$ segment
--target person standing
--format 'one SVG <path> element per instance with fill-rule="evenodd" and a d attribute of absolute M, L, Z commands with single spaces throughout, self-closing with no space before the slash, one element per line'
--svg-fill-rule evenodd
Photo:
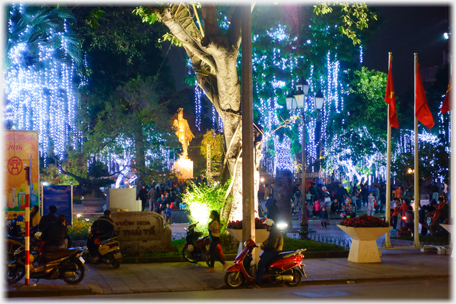
<path fill-rule="evenodd" d="M 273 202 L 271 207 L 269 209 L 268 207 L 268 212 L 266 218 L 271 219 L 277 222 L 280 211 L 278 206 L 277 205 L 277 200 L 275 199 L 274 198 L 272 202 Z"/>
<path fill-rule="evenodd" d="M 39 213 L 39 209 L 38 205 L 34 205 L 32 208 L 30 215 L 31 223 L 31 227 L 36 226 L 34 225 L 39 225 L 40 219 L 41 221 L 41 217 Z"/>
<path fill-rule="evenodd" d="M 342 183 L 339 182 L 336 194 L 337 192 L 337 197 L 339 210 L 342 210 L 342 204 L 344 200 L 346 190 L 343 188 Z"/>
<path fill-rule="evenodd" d="M 140 211 L 145 211 L 146 206 L 147 196 L 148 193 L 145 187 L 145 185 L 143 185 L 138 194 L 136 200 L 140 199 L 142 203 L 142 210 Z"/>
<path fill-rule="evenodd" d="M 368 185 L 364 184 L 362 187 L 361 194 L 363 202 L 363 206 L 367 204 L 368 204 L 368 200 L 369 192 Z"/>
<path fill-rule="evenodd" d="M 149 203 L 149 211 L 154 211 L 155 204 L 156 202 L 155 197 L 155 193 L 156 191 L 154 187 L 151 187 L 151 188 L 148 193 Z"/>
<path fill-rule="evenodd" d="M 406 212 L 407 212 L 409 208 L 409 204 L 407 200 L 403 200 L 403 202 L 401 206 L 400 207 L 402 221 L 401 222 L 401 226 L 404 226 L 405 222 Z"/>
<path fill-rule="evenodd" d="M 396 230 L 397 224 L 397 219 L 399 212 L 399 206 L 400 200 L 397 198 L 395 198 L 394 201 L 392 208 L 391 207 L 392 213 L 392 224 L 393 230 Z"/>
<path fill-rule="evenodd" d="M 266 210 L 266 212 L 269 212 L 269 208 L 271 208 L 273 203 L 273 197 L 272 193 L 269 193 L 269 195 L 268 199 L 267 199 L 265 204 Z"/>
<path fill-rule="evenodd" d="M 210 255 L 210 269 L 206 272 L 211 273 L 215 271 L 214 266 L 216 257 L 221 262 L 223 266 L 223 272 L 228 268 L 228 265 L 223 259 L 217 251 L 217 248 L 220 243 L 220 215 L 216 210 L 212 210 L 210 216 L 211 221 L 208 226 L 210 241 L 209 253 Z"/>
<path fill-rule="evenodd" d="M 275 194 L 275 192 L 274 183 L 271 183 L 270 186 L 270 194 L 272 194 L 272 198 L 274 198 Z"/>
<path fill-rule="evenodd" d="M 374 215 L 375 203 L 375 198 L 372 191 L 371 193 L 370 191 L 368 198 L 368 202 L 367 215 L 373 216 Z"/>
<path fill-rule="evenodd" d="M 386 188 L 384 184 L 382 184 L 379 191 L 380 193 L 380 200 L 379 205 L 380 203 L 379 212 L 382 213 L 383 211 L 383 207 L 386 203 Z"/>
<path fill-rule="evenodd" d="M 394 191 L 395 197 L 395 198 L 399 198 L 398 199 L 402 200 L 403 196 L 403 191 L 401 186 L 400 186 Z"/>
<path fill-rule="evenodd" d="M 325 192 L 324 202 L 322 206 L 322 209 L 326 209 L 325 210 L 327 214 L 327 220 L 326 222 L 329 226 L 330 222 L 331 202 L 331 199 L 329 195 L 329 192 Z"/>
<path fill-rule="evenodd" d="M 327 226 L 328 214 L 325 207 L 323 207 L 321 211 L 319 216 L 320 218 L 322 229 L 325 229 L 326 231 Z"/>

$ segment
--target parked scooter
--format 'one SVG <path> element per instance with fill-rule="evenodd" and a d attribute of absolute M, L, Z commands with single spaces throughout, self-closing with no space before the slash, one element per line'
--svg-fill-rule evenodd
<path fill-rule="evenodd" d="M 91 228 L 89 228 L 89 234 L 87 242 L 89 242 L 92 238 L 94 244 L 97 248 L 98 256 L 93 257 L 87 247 L 84 252 L 84 256 L 88 262 L 96 264 L 103 263 L 108 265 L 112 265 L 113 269 L 117 269 L 120 267 L 122 256 L 120 249 L 120 245 L 116 237 L 110 238 L 105 240 L 101 240 L 93 236 L 91 232 Z"/>
<path fill-rule="evenodd" d="M 22 232 L 18 235 L 14 236 L 8 234 L 6 237 L 6 243 L 7 255 L 6 253 L 7 262 L 10 262 L 14 260 L 14 252 L 19 248 L 25 244 L 25 239 L 24 232 Z M 36 250 L 39 246 L 39 241 L 34 238 L 30 238 L 30 246 L 31 250 Z M 30 235 L 34 235 L 38 231 L 39 225 L 35 225 L 30 228 Z"/>
<path fill-rule="evenodd" d="M 308 249 L 300 249 L 295 251 L 281 252 L 278 257 L 271 262 L 267 267 L 263 280 L 268 278 L 270 282 L 276 282 L 280 283 L 284 282 L 287 286 L 292 287 L 296 286 L 300 284 L 304 275 L 306 277 L 302 262 L 304 255 L 301 253 Z M 256 265 L 256 261 L 252 256 L 252 252 L 255 247 L 258 247 L 252 239 L 250 239 L 244 243 L 246 248 L 240 253 L 236 257 L 233 265 L 227 269 L 224 279 L 226 285 L 231 288 L 237 288 L 245 282 L 249 283 L 255 281 Z"/>
<path fill-rule="evenodd" d="M 182 254 L 183 256 L 188 262 L 196 264 L 199 261 L 205 261 L 208 266 L 210 266 L 209 256 L 208 252 L 210 243 L 210 238 L 206 236 L 207 237 L 200 238 L 203 233 L 195 231 L 196 223 L 195 224 L 191 224 L 188 228 L 184 228 L 185 231 L 187 231 L 186 242 L 183 247 Z"/>
<path fill-rule="evenodd" d="M 78 284 L 84 279 L 85 273 L 85 269 L 89 270 L 85 265 L 85 261 L 81 256 L 84 251 L 82 248 L 71 248 L 51 253 L 43 253 L 41 254 L 37 251 L 30 251 L 30 278 L 35 279 L 46 279 L 50 280 L 61 279 L 70 284 Z M 25 247 L 22 246 L 14 252 L 15 261 L 9 263 L 6 269 L 7 273 L 6 277 L 9 284 L 15 283 L 21 280 L 25 274 Z M 34 235 L 38 240 L 41 233 L 39 232 Z"/>

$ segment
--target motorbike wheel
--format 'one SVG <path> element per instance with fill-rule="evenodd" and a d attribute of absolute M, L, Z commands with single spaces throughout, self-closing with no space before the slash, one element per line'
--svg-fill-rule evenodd
<path fill-rule="evenodd" d="M 192 256 L 191 252 L 188 251 L 187 247 L 184 247 L 182 251 L 182 255 L 188 262 L 193 263 L 197 263 L 197 259 L 196 261 Z"/>
<path fill-rule="evenodd" d="M 237 288 L 243 284 L 245 279 L 243 275 L 240 271 L 236 271 L 232 272 L 229 272 L 225 273 L 224 279 L 225 285 L 229 287 L 234 289 Z"/>
<path fill-rule="evenodd" d="M 295 268 L 292 269 L 293 281 L 289 282 L 285 282 L 285 284 L 289 287 L 294 287 L 298 286 L 301 282 L 302 280 L 302 276 L 300 272 Z"/>
<path fill-rule="evenodd" d="M 120 266 L 120 261 L 115 259 L 114 256 L 114 254 L 110 254 L 110 255 L 109 259 L 113 262 L 111 264 L 114 269 L 118 269 Z"/>
<path fill-rule="evenodd" d="M 11 284 L 16 283 L 22 279 L 24 277 L 25 273 L 25 269 L 23 266 L 17 265 L 15 266 L 17 267 L 8 267 L 7 265 L 7 272 L 6 279 L 8 284 Z"/>
<path fill-rule="evenodd" d="M 77 284 L 81 282 L 84 279 L 85 275 L 85 269 L 80 260 L 76 258 L 72 258 L 61 268 L 62 275 L 62 279 L 68 284 Z M 69 278 L 64 276 L 64 271 L 74 271 L 75 273 L 75 277 L 73 278 Z"/>

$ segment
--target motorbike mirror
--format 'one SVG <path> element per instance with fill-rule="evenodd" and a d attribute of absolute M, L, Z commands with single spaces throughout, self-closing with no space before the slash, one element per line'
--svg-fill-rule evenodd
<path fill-rule="evenodd" d="M 185 230 L 183 231 L 187 231 L 187 228 L 186 227 L 182 228 Z"/>

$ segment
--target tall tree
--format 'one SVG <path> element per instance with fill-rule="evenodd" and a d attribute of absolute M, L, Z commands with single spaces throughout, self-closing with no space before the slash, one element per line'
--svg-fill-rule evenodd
<path fill-rule="evenodd" d="M 241 176 L 242 150 L 241 135 L 240 86 L 239 77 L 237 69 L 239 50 L 241 42 L 241 7 L 237 5 L 231 5 L 227 15 L 220 15 L 215 4 L 202 4 L 200 15 L 194 5 L 185 3 L 174 3 L 157 7 L 138 7 L 134 12 L 142 17 L 143 22 L 153 23 L 159 21 L 166 25 L 170 31 L 165 37 L 185 49 L 189 57 L 199 85 L 216 109 L 223 122 L 225 142 L 225 164 L 226 168 L 223 180 L 230 178 L 234 180 L 232 191 L 233 200 L 228 200 L 224 210 L 224 216 L 233 219 L 240 219 L 242 215 L 242 180 Z M 219 24 L 219 19 L 230 25 L 223 29 Z M 258 168 L 259 159 L 255 159 L 257 166 Z M 256 155 L 261 155 L 261 151 L 257 151 Z"/>

